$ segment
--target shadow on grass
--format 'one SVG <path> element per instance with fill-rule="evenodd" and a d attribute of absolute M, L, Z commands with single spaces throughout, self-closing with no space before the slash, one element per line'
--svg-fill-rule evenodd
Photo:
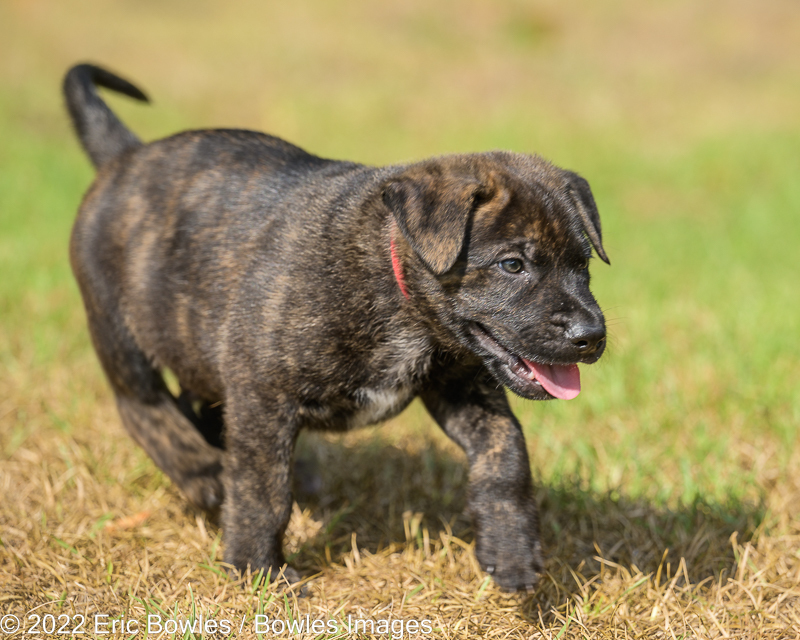
<path fill-rule="evenodd" d="M 325 546 L 334 561 L 351 552 L 351 535 L 356 533 L 359 548 L 376 552 L 392 544 L 405 544 L 407 537 L 403 513 L 419 513 L 433 539 L 446 529 L 468 542 L 474 539 L 469 520 L 462 512 L 466 501 L 467 466 L 463 455 L 441 438 L 424 436 L 395 443 L 378 434 L 354 439 L 311 434 L 298 444 L 298 456 L 306 470 L 296 482 L 296 496 L 301 507 L 323 522 L 323 529 L 302 548 L 292 562 L 300 568 L 317 571 L 324 566 Z M 723 502 L 697 497 L 692 503 L 670 508 L 643 499 L 626 497 L 623 490 L 601 493 L 587 489 L 578 482 L 549 483 L 541 481 L 536 482 L 543 541 L 547 557 L 546 574 L 535 597 L 527 600 L 522 609 L 557 607 L 580 590 L 575 574 L 588 580 L 602 571 L 599 557 L 632 573 L 655 574 L 661 564 L 663 576 L 675 575 L 683 557 L 690 583 L 732 572 L 735 562 L 730 537 L 737 531 L 739 542 L 750 538 L 765 516 L 764 506 L 733 499 Z"/>
<path fill-rule="evenodd" d="M 356 532 L 359 548 L 376 552 L 390 545 L 406 542 L 405 523 L 409 514 L 422 514 L 422 521 L 433 536 L 449 527 L 458 537 L 470 537 L 470 520 L 462 514 L 466 499 L 467 467 L 463 457 L 423 437 L 419 447 L 410 447 L 408 438 L 402 443 L 391 443 L 376 432 L 363 432 L 354 436 L 334 436 L 305 433 L 298 444 L 295 486 L 295 496 L 301 508 L 309 508 L 316 519 L 324 522 L 324 528 L 308 547 L 312 554 L 322 553 L 326 544 L 333 559 L 351 551 L 351 535 Z M 304 562 L 301 553 L 295 562 Z"/>
<path fill-rule="evenodd" d="M 735 532 L 740 543 L 751 538 L 766 516 L 765 505 L 746 503 L 735 497 L 721 502 L 698 495 L 691 503 L 671 507 L 655 504 L 643 498 L 631 498 L 618 491 L 600 492 L 587 490 L 578 483 L 539 485 L 538 493 L 544 546 L 547 554 L 546 572 L 534 597 L 523 603 L 522 612 L 533 620 L 540 617 L 547 626 L 556 622 L 555 611 L 581 594 L 584 587 L 603 575 L 603 569 L 632 588 L 638 583 L 637 574 L 659 576 L 662 585 L 674 578 L 673 586 L 680 588 L 687 584 L 698 585 L 709 579 L 715 582 L 734 573 L 737 561 L 731 539 Z"/>

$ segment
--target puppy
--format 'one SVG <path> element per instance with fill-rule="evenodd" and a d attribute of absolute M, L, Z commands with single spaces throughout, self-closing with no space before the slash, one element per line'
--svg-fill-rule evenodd
<path fill-rule="evenodd" d="M 275 137 L 243 130 L 193 130 L 145 145 L 119 121 L 95 91 L 99 85 L 146 102 L 141 90 L 101 68 L 83 64 L 70 69 L 64 81 L 66 103 L 79 138 L 98 173 L 82 204 L 71 236 L 70 261 L 81 290 L 93 344 L 112 388 L 124 427 L 196 506 L 222 510 L 226 561 L 238 568 L 276 572 L 283 566 L 282 539 L 290 514 L 293 446 L 301 428 L 344 430 L 389 419 L 418 396 L 443 430 L 465 450 L 470 465 L 468 505 L 474 522 L 478 563 L 508 590 L 532 588 L 542 567 L 537 510 L 523 431 L 509 408 L 503 386 L 528 399 L 574 398 L 581 390 L 577 363 L 595 363 L 605 348 L 605 319 L 589 289 L 588 264 L 592 248 L 606 263 L 597 208 L 586 180 L 534 156 L 502 152 L 447 156 L 410 164 L 379 168 L 319 158 Z M 173 370 L 184 392 L 176 399 L 165 386 L 162 371 Z"/>

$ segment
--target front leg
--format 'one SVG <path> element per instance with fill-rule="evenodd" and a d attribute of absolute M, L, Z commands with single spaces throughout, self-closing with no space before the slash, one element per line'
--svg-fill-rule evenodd
<path fill-rule="evenodd" d="M 290 517 L 292 501 L 291 476 L 293 450 L 298 431 L 296 413 L 288 404 L 265 398 L 261 392 L 240 388 L 226 400 L 226 452 L 224 478 L 226 496 L 223 505 L 223 528 L 225 539 L 225 561 L 243 573 L 249 567 L 254 573 L 263 569 L 265 577 L 270 571 L 273 580 L 285 563 L 282 551 L 283 536 Z M 294 570 L 287 568 L 285 574 L 291 582 L 299 578 Z"/>
<path fill-rule="evenodd" d="M 421 396 L 426 408 L 448 436 L 464 449 L 469 463 L 468 509 L 472 517 L 476 533 L 476 555 L 480 565 L 502 588 L 510 590 L 533 589 L 543 568 L 537 505 L 534 498 L 531 473 L 524 437 L 519 423 L 512 413 L 503 390 L 483 367 L 468 368 L 454 365 L 431 376 L 431 385 Z"/>

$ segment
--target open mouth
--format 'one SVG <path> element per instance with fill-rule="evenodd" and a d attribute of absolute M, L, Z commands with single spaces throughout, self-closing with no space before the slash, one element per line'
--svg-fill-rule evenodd
<path fill-rule="evenodd" d="M 469 325 L 471 331 L 483 348 L 504 364 L 514 378 L 528 388 L 540 387 L 552 397 L 566 400 L 575 398 L 580 392 L 580 373 L 577 364 L 569 364 L 565 365 L 549 363 L 539 363 L 528 360 L 512 352 L 505 347 L 480 324 L 474 322 Z"/>

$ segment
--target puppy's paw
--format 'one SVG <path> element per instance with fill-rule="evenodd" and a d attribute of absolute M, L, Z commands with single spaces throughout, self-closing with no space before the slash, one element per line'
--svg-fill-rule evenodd
<path fill-rule="evenodd" d="M 543 564 L 541 550 L 537 541 L 534 547 L 514 553 L 504 549 L 499 553 L 475 551 L 481 568 L 488 573 L 502 590 L 511 592 L 522 591 L 532 592 L 539 583 L 539 575 L 543 569 Z"/>
<path fill-rule="evenodd" d="M 519 504 L 498 501 L 482 511 L 475 519 L 476 529 L 476 557 L 482 569 L 488 573 L 501 588 L 507 591 L 532 591 L 538 583 L 538 576 L 544 569 L 543 556 L 538 531 L 538 519 L 535 506 L 532 502 Z"/>
<path fill-rule="evenodd" d="M 189 501 L 197 507 L 209 513 L 215 513 L 219 511 L 224 499 L 224 487 L 218 475 L 202 475 L 185 479 L 180 484 L 182 490 Z"/>

